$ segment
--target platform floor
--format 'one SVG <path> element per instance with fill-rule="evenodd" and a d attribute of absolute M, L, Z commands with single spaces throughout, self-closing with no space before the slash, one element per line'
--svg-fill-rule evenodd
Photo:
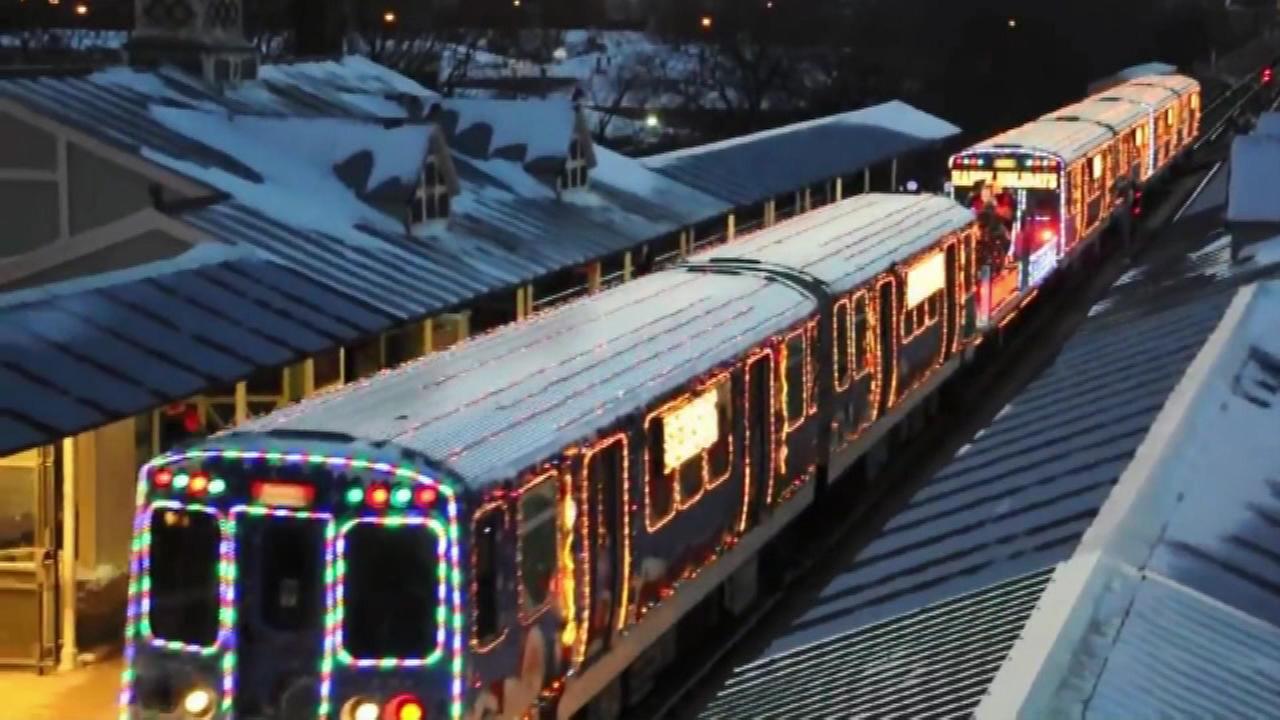
<path fill-rule="evenodd" d="M 0 672 L 0 720 L 115 720 L 123 660 L 118 658 L 74 670 L 42 676 L 23 670 L 7 670 Z"/>

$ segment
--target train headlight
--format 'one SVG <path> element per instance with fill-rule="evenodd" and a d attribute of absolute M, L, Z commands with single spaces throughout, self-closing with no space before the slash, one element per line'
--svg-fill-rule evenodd
<path fill-rule="evenodd" d="M 196 718 L 204 718 L 209 716 L 213 710 L 214 702 L 214 698 L 211 692 L 203 688 L 197 688 L 187 693 L 183 700 L 183 709 L 187 714 Z"/>
<path fill-rule="evenodd" d="M 381 707 L 377 702 L 364 698 L 354 698 L 347 703 L 342 714 L 343 720 L 379 720 L 381 713 Z"/>

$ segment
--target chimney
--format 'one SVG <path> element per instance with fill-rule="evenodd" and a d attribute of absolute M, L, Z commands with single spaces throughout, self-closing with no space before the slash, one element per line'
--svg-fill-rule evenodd
<path fill-rule="evenodd" d="M 223 85 L 256 78 L 258 66 L 257 50 L 245 40 L 243 29 L 243 0 L 135 0 L 135 29 L 126 47 L 129 64 L 141 68 L 154 68 L 165 65 L 172 65 L 215 84 Z"/>

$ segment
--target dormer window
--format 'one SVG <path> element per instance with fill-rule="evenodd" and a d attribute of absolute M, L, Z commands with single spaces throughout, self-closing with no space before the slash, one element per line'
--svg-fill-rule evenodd
<path fill-rule="evenodd" d="M 448 219 L 450 199 L 447 183 L 436 159 L 432 157 L 425 162 L 410 208 L 410 222 L 415 225 L 436 220 Z"/>
<path fill-rule="evenodd" d="M 585 149 L 580 139 L 575 138 L 570 144 L 569 153 L 564 170 L 557 182 L 562 190 L 584 187 L 587 183 L 588 170 Z"/>

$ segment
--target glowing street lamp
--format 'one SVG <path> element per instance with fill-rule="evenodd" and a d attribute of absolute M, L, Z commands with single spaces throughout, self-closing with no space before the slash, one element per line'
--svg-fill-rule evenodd
<path fill-rule="evenodd" d="M 80 3 L 75 6 L 74 11 L 77 15 L 82 16 L 86 16 L 89 12 L 89 8 L 85 3 Z"/>
<path fill-rule="evenodd" d="M 700 25 L 704 30 L 708 30 L 712 27 L 713 21 L 712 17 L 709 15 L 705 15 L 700 18 Z"/>
<path fill-rule="evenodd" d="M 660 120 L 656 113 L 650 113 L 646 116 L 645 123 L 646 127 L 653 129 L 659 128 Z"/>
<path fill-rule="evenodd" d="M 386 11 L 383 16 L 384 23 L 389 25 L 394 24 L 397 20 L 397 16 L 395 12 L 391 11 Z"/>

